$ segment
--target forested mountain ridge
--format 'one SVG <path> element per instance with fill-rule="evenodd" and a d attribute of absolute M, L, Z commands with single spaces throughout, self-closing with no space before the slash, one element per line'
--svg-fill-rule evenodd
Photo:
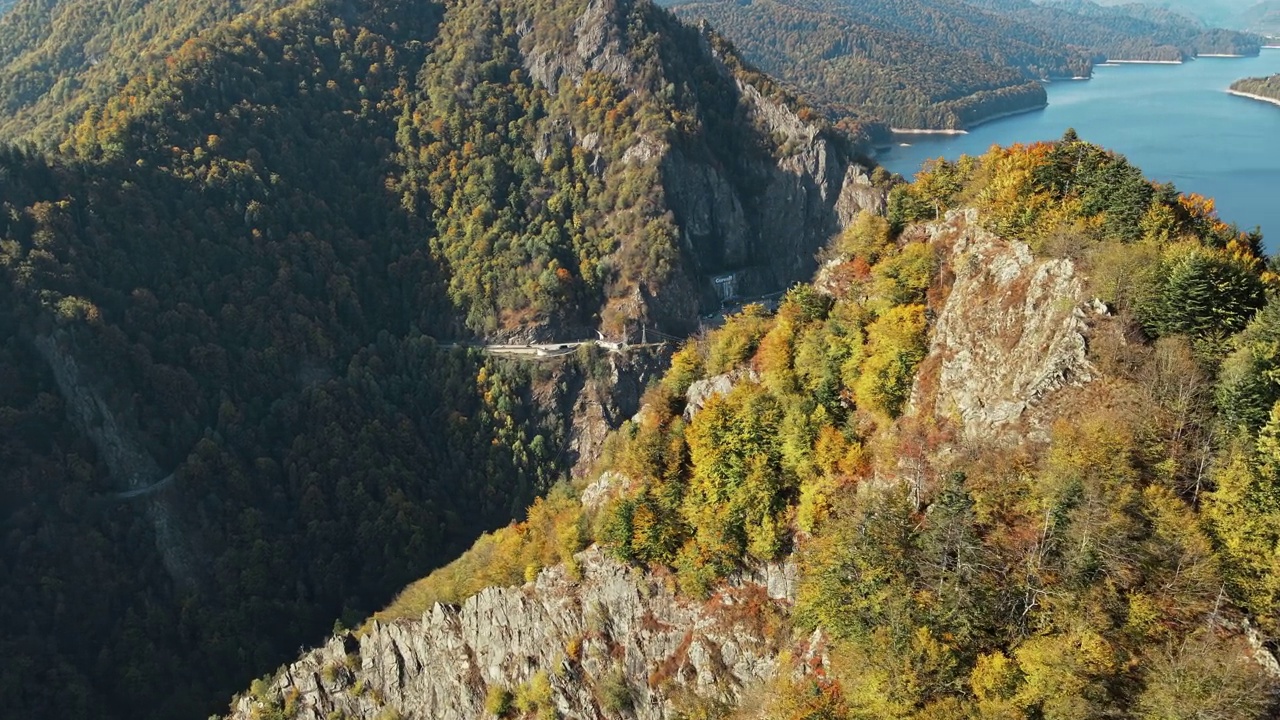
<path fill-rule="evenodd" d="M 591 483 L 558 490 L 532 507 L 527 521 L 487 535 L 457 561 L 412 585 L 354 634 L 343 634 L 255 684 L 232 703 L 230 718 L 549 717 L 893 719 L 1270 718 L 1280 702 L 1280 665 L 1270 647 L 1280 631 L 1278 576 L 1280 386 L 1275 379 L 1279 283 L 1257 237 L 1220 222 L 1208 200 L 1147 181 L 1127 160 L 1066 134 L 1059 142 L 994 149 L 982 157 L 934 164 L 891 194 L 887 217 L 864 214 L 833 244 L 814 283 L 793 287 L 774 314 L 754 305 L 682 348 L 638 415 L 612 436 Z"/>
<path fill-rule="evenodd" d="M 1280 35 L 1280 3 L 1273 0 L 1264 0 L 1250 6 L 1236 18 L 1235 23 L 1241 28 L 1273 38 Z"/>
<path fill-rule="evenodd" d="M 1035 81 L 1090 76 L 1093 63 L 1110 59 L 1179 61 L 1200 54 L 1257 54 L 1260 38 L 1249 34 L 1208 28 L 1195 21 L 1161 9 L 1137 4 L 1106 8 L 1087 2 L 1038 4 L 1025 0 L 875 0 L 863 3 L 840 0 L 693 0 L 668 3 L 681 18 L 707 22 L 732 40 L 748 60 L 796 87 L 808 100 L 836 118 L 867 123 L 880 119 L 897 128 L 960 129 L 1006 113 L 1036 109 L 1047 102 L 1043 88 Z"/>
<path fill-rule="evenodd" d="M 737 46 L 766 71 L 792 82 L 817 106 L 836 118 L 866 122 L 884 121 L 897 128 L 960 128 L 1002 112 L 1042 106 L 1045 102 L 1044 89 L 1030 78 L 1041 72 L 1063 73 L 1088 72 L 1088 62 L 1079 57 L 1080 68 L 1072 70 L 1065 54 L 1040 58 L 1041 65 L 1019 69 L 1002 63 L 1006 56 L 978 49 L 994 47 L 986 43 L 942 49 L 907 30 L 873 28 L 835 4 L 791 3 L 766 0 L 748 3 L 717 2 L 680 4 L 673 9 L 685 19 L 708 22 L 713 28 L 727 28 Z"/>
<path fill-rule="evenodd" d="M 857 163 L 856 146 L 745 64 L 721 38 L 686 27 L 648 2 L 453 2 L 304 0 L 215 23 L 165 57 L 146 60 L 106 98 L 87 105 L 48 154 L 24 145 L 0 150 L 0 429 L 0 570 L 3 574 L 0 688 L 8 712 L 33 717 L 191 717 L 206 714 L 247 677 L 266 671 L 343 619 L 351 624 L 384 603 L 395 589 L 460 552 L 480 531 L 507 522 L 589 450 L 573 408 L 590 406 L 604 425 L 632 415 L 635 405 L 608 397 L 616 377 L 643 384 L 643 363 L 587 354 L 548 366 L 507 363 L 452 345 L 485 337 L 579 339 L 600 330 L 617 340 L 640 327 L 691 328 L 700 308 L 719 305 L 709 275 L 732 274 L 744 293 L 777 287 L 816 268 L 813 252 L 862 207 L 883 207 L 884 195 Z M 90 14 L 110 4 L 66 0 L 57 11 Z"/>
<path fill-rule="evenodd" d="M 703 21 L 727 35 L 753 63 L 798 87 L 815 104 L 840 118 L 881 119 L 899 128 L 960 128 L 1002 113 L 1041 107 L 1046 99 L 1035 79 L 1087 76 L 1092 68 L 1087 54 L 1067 48 L 1041 32 L 959 2 L 924 3 L 913 0 L 878 0 L 869 4 L 835 1 L 757 0 L 745 3 L 718 1 L 675 3 L 672 10 L 685 19 Z"/>
<path fill-rule="evenodd" d="M 744 65 L 724 40 L 681 24 L 651 4 L 609 1 L 555 4 L 555 13 L 576 19 L 553 25 L 524 2 L 501 14 L 462 4 L 450 11 L 498 34 L 516 33 L 509 46 L 475 46 L 469 51 L 514 73 L 509 80 L 488 80 L 483 86 L 494 98 L 467 92 L 477 64 L 470 56 L 431 55 L 426 64 L 433 80 L 400 138 L 417 152 L 405 155 L 405 203 L 430 203 L 440 235 L 440 255 L 449 263 L 451 297 L 465 310 L 470 329 L 490 334 L 527 330 L 529 315 L 581 333 L 597 329 L 615 338 L 639 321 L 691 330 L 697 314 L 720 303 L 710 276 L 732 276 L 738 292 L 748 295 L 775 289 L 814 269 L 813 254 L 858 208 L 882 205 L 883 196 L 857 161 L 858 148 L 811 111 L 793 103 L 781 87 Z M 515 186 L 544 183 L 561 197 L 481 196 L 448 177 L 452 164 L 486 174 L 494 162 L 517 173 Z M 510 155 L 501 147 L 503 127 L 494 124 L 495 103 L 508 103 L 503 111 L 527 116 L 524 136 Z M 460 20 L 456 44 L 467 48 L 475 36 Z"/>
<path fill-rule="evenodd" d="M 1240 21 L 1242 16 L 1251 9 L 1266 3 L 1256 0 L 1153 0 L 1143 4 L 1167 9 L 1188 17 L 1196 18 L 1211 26 L 1245 30 L 1255 30 Z M 1099 0 L 1098 4 L 1108 6 L 1133 4 L 1133 0 Z"/>
<path fill-rule="evenodd" d="M 1053 2 L 1035 3 L 1025 0 L 973 0 L 974 4 L 992 9 L 1015 20 L 1040 28 L 1060 42 L 1074 47 L 1085 48 L 1108 60 L 1153 60 L 1172 61 L 1189 59 L 1198 55 L 1257 55 L 1262 38 L 1246 32 L 1207 27 L 1199 21 L 1162 8 L 1140 3 L 1129 3 L 1113 6 L 1103 6 L 1088 0 L 1058 0 Z"/>
<path fill-rule="evenodd" d="M 199 33 L 246 13 L 258 16 L 289 4 L 289 0 L 129 0 L 120 3 L 101 0 L 14 0 L 12 7 L 0 20 L 0 138 L 10 141 L 23 137 L 44 144 L 57 143 L 69 123 L 74 122 L 91 104 L 103 102 L 134 76 L 163 69 L 165 59 Z"/>
<path fill-rule="evenodd" d="M 395 114 L 343 92 L 360 76 L 339 62 L 340 51 L 360 58 L 361 72 L 378 62 L 392 79 L 412 66 L 389 63 L 383 51 L 395 36 L 369 16 L 335 25 L 321 7 L 235 28 L 237 43 L 189 48 L 150 96 L 149 114 L 131 140 L 168 129 L 165 164 L 129 154 L 88 122 L 75 146 L 87 156 L 114 154 L 112 159 L 55 162 L 6 149 L 3 161 L 3 393 L 4 573 L 3 693 L 15 713 L 39 717 L 197 717 L 251 668 L 272 665 L 302 639 L 413 576 L 417 563 L 443 560 L 481 527 L 506 521 L 516 504 L 552 481 L 556 471 L 537 457 L 560 444 L 551 425 L 540 429 L 519 372 L 485 365 L 480 358 L 442 350 L 415 328 L 450 327 L 452 313 L 425 252 L 412 248 L 414 222 L 382 188 L 389 166 L 375 138 L 394 136 Z M 216 106 L 217 80 L 242 81 L 254 71 L 263 99 L 237 102 L 211 142 L 200 120 L 175 123 L 175 95 Z M 83 388 L 78 397 L 62 393 L 38 347 L 61 347 Z M 415 4 L 398 19 L 405 35 L 432 36 L 432 7 Z M 137 488 L 135 473 L 154 471 L 144 482 L 175 479 L 153 495 L 121 501 L 116 494 Z M 174 535 L 161 534 L 156 512 L 195 559 L 188 567 L 165 564 Z M 97 420 L 78 421 L 75 405 L 98 404 Z M 128 446 L 135 462 L 117 463 L 115 448 Z M 363 28 L 363 53 L 352 46 Z"/>

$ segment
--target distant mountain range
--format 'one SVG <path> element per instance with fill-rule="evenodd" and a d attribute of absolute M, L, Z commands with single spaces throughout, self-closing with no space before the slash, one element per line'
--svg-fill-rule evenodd
<path fill-rule="evenodd" d="M 1252 6 L 1233 18 L 1233 25 L 1272 37 L 1280 36 L 1280 0 L 1266 0 Z"/>
<path fill-rule="evenodd" d="M 1070 45 L 1089 48 L 1110 60 L 1180 60 L 1204 54 L 1235 55 L 1255 55 L 1262 39 L 1249 33 L 1210 27 L 1198 19 L 1156 6 L 1135 3 L 1106 7 L 1087 0 L 1059 0 L 1038 4 L 1023 0 L 973 0 L 977 4 L 997 4 L 1004 7 L 1003 14 L 1037 27 L 1045 28 L 1056 38 Z"/>
<path fill-rule="evenodd" d="M 1167 9 L 1180 14 L 1198 19 L 1209 25 L 1237 29 L 1251 29 L 1237 21 L 1255 5 L 1263 4 L 1253 0 L 1148 0 L 1142 5 Z M 1116 6 L 1120 7 L 1136 5 L 1132 0 L 1098 0 L 1098 4 L 1105 6 Z"/>

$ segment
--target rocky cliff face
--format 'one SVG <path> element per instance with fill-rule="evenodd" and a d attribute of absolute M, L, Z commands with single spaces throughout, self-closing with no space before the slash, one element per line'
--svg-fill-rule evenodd
<path fill-rule="evenodd" d="M 731 117 L 719 118 L 709 111 L 701 123 L 700 138 L 647 130 L 621 155 L 623 163 L 658 165 L 664 199 L 680 230 L 690 284 L 704 308 L 718 303 L 721 294 L 712 278 L 730 276 L 737 294 L 747 296 L 774 290 L 813 275 L 816 252 L 862 209 L 883 210 L 887 193 L 871 181 L 870 168 L 857 160 L 858 148 L 815 122 L 805 120 L 776 92 L 766 95 L 760 84 L 768 81 L 740 70 L 740 63 L 710 30 L 685 27 L 644 0 L 590 0 L 571 26 L 570 43 L 553 31 L 528 24 L 521 26 L 523 59 L 531 77 L 554 91 L 566 78 L 577 83 L 589 71 L 605 74 L 625 87 L 640 88 L 652 83 L 652 68 L 641 67 L 627 45 L 637 40 L 628 29 L 644 22 L 659 30 L 669 44 L 661 50 L 666 73 L 672 68 L 699 68 L 700 105 L 732 102 Z M 689 321 L 697 305 L 668 294 L 645 300 Z M 595 134 L 580 128 L 578 145 L 594 153 Z M 688 81 L 673 74 L 664 80 L 671 89 Z"/>
<path fill-rule="evenodd" d="M 734 80 L 741 101 L 751 118 L 767 137 L 781 138 L 781 152 L 773 157 L 757 158 L 732 174 L 716 164 L 693 161 L 677 149 L 667 149 L 661 163 L 668 200 L 685 233 L 684 239 L 703 271 L 740 270 L 742 295 L 751 295 L 811 276 L 816 268 L 814 255 L 861 210 L 883 212 L 886 193 L 872 184 L 867 167 L 859 164 L 816 126 L 802 121 L 790 107 L 765 97 L 758 88 L 741 79 Z M 731 73 L 723 63 L 717 64 L 722 73 Z"/>
<path fill-rule="evenodd" d="M 581 477 L 587 474 L 596 460 L 609 433 L 641 410 L 641 398 L 649 384 L 660 379 L 668 366 L 673 345 L 634 349 L 624 353 L 609 353 L 596 357 L 594 367 L 587 367 L 584 377 L 576 377 L 566 384 L 567 396 L 561 400 L 562 412 L 568 419 L 566 450 L 573 477 Z"/>
<path fill-rule="evenodd" d="M 753 369 L 749 367 L 743 367 L 732 371 L 693 382 L 687 390 L 684 416 L 685 420 L 692 420 L 706 405 L 712 398 L 730 393 L 736 385 L 742 382 L 759 383 L 760 375 Z"/>
<path fill-rule="evenodd" d="M 1095 373 L 1087 358 L 1088 317 L 1107 310 L 1087 301 L 1082 280 L 1068 259 L 1037 260 L 1024 242 L 999 238 L 980 227 L 975 211 L 950 212 L 945 220 L 919 229 L 942 256 L 945 272 L 953 277 L 945 303 L 939 308 L 932 329 L 929 354 L 917 376 L 912 402 L 913 410 L 955 422 L 967 438 L 1013 439 L 1042 430 L 1034 409 L 1058 389 L 1091 381 Z"/>
<path fill-rule="evenodd" d="M 729 585 L 704 603 L 678 598 L 664 578 L 647 575 L 613 561 L 595 547 L 577 555 L 577 574 L 562 566 L 546 569 L 524 587 L 487 589 L 458 607 L 436 606 L 419 620 L 376 624 L 364 637 L 340 636 L 279 672 L 270 685 L 235 701 L 231 719 L 250 720 L 266 706 L 285 707 L 304 720 L 396 718 L 463 720 L 492 716 L 485 704 L 507 693 L 539 697 L 538 703 L 566 718 L 634 717 L 640 720 L 674 718 L 679 710 L 700 703 L 735 704 L 746 690 L 775 676 L 784 648 L 802 657 L 819 649 L 820 639 L 793 641 L 777 634 L 777 620 L 794 598 L 796 579 L 794 566 L 771 566 Z"/>

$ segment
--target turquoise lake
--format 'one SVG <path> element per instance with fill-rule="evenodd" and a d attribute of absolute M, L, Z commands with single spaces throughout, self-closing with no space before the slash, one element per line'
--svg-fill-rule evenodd
<path fill-rule="evenodd" d="M 1280 73 L 1280 50 L 1265 48 L 1257 58 L 1204 58 L 1178 65 L 1124 65 L 1096 68 L 1092 80 L 1048 83 L 1049 106 L 1042 110 L 993 121 L 961 135 L 894 135 L 895 147 L 879 152 L 878 159 L 886 168 L 910 178 L 925 159 L 983 153 L 992 145 L 1058 139 L 1068 127 L 1074 127 L 1081 138 L 1122 153 L 1154 180 L 1175 183 L 1180 190 L 1214 197 L 1220 217 L 1245 229 L 1261 226 L 1269 253 L 1280 251 L 1280 106 L 1227 94 L 1227 87 L 1238 78 Z"/>

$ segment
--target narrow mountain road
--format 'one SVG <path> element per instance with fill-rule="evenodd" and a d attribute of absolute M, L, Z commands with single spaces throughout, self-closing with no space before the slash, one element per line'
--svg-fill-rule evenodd
<path fill-rule="evenodd" d="M 684 342 L 688 338 L 675 336 L 654 329 L 644 328 L 641 333 L 642 339 L 640 343 L 623 343 L 597 339 L 578 340 L 554 343 L 498 344 L 442 343 L 441 348 L 477 348 L 490 355 L 522 359 L 539 360 L 559 358 L 571 354 L 584 345 L 592 345 L 603 348 L 611 352 L 620 352 L 627 349 L 655 347 L 674 342 Z M 704 329 L 722 326 L 726 316 L 739 312 L 747 305 L 755 303 L 762 304 L 770 311 L 776 310 L 783 292 L 777 292 L 756 297 L 735 299 L 731 304 L 724 305 L 721 311 L 703 317 L 699 323 Z M 651 335 L 658 342 L 648 342 Z"/>
<path fill-rule="evenodd" d="M 172 473 L 160 480 L 144 487 L 135 488 L 125 491 L 114 493 L 113 498 L 120 500 L 126 500 L 133 499 L 149 495 L 162 489 L 172 483 L 176 475 Z"/>
<path fill-rule="evenodd" d="M 611 352 L 620 352 L 625 349 L 654 347 L 665 344 L 667 340 L 654 343 L 623 344 L 600 340 L 582 340 L 556 343 L 514 344 L 485 344 L 451 343 L 441 344 L 442 349 L 459 347 L 479 349 L 490 355 L 523 359 L 538 360 L 559 358 L 574 353 L 580 346 L 591 345 L 603 348 Z"/>

